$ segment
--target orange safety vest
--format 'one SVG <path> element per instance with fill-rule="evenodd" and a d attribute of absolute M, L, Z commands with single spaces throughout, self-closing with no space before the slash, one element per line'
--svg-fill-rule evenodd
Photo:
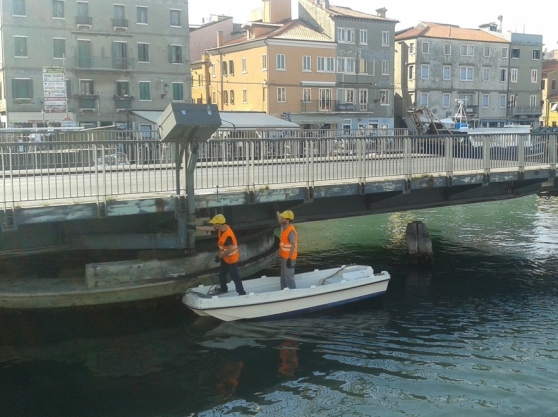
<path fill-rule="evenodd" d="M 237 245 L 237 241 L 235 236 L 231 228 L 228 225 L 227 228 L 224 232 L 218 231 L 218 242 L 217 244 L 219 248 L 219 255 L 220 255 L 229 249 L 229 246 L 226 246 L 225 243 L 230 236 L 234 250 L 230 254 L 222 258 L 227 264 L 233 264 L 238 262 L 239 258 L 239 253 Z"/>
<path fill-rule="evenodd" d="M 295 242 L 296 246 L 291 258 L 293 260 L 297 259 L 297 252 L 298 236 L 294 226 L 291 224 L 281 232 L 280 245 L 279 254 L 282 258 L 287 259 L 290 257 L 291 245 L 290 241 L 288 239 L 290 232 L 293 231 L 295 235 Z"/>

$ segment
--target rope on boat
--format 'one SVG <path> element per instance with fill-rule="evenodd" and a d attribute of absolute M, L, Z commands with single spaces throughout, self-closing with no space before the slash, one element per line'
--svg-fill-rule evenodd
<path fill-rule="evenodd" d="M 321 280 L 320 285 L 324 285 L 328 279 L 332 278 L 347 267 L 355 265 L 356 264 L 351 264 L 341 267 L 340 269 L 329 276 L 326 277 Z"/>

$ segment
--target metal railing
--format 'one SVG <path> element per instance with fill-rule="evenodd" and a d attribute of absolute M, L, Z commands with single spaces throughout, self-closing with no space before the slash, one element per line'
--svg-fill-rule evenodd
<path fill-rule="evenodd" d="M 558 134 L 481 135 L 472 142 L 468 136 L 376 136 L 357 131 L 352 132 L 320 131 L 308 136 L 308 131 L 259 132 L 249 131 L 242 135 L 237 131 L 219 131 L 214 137 L 199 146 L 195 178 L 195 191 L 237 188 L 241 192 L 248 190 L 295 185 L 311 186 L 334 182 L 367 182 L 398 178 L 410 179 L 414 176 L 451 176 L 457 173 L 475 171 L 485 173 L 498 169 L 517 170 L 556 168 Z M 184 184 L 176 185 L 176 144 L 159 141 L 154 132 L 102 131 L 89 132 L 77 131 L 53 134 L 40 142 L 20 141 L 23 134 L 12 133 L 11 140 L 0 136 L 0 204 L 12 207 L 23 202 L 49 204 L 62 199 L 71 201 L 121 199 L 143 196 L 184 194 Z"/>

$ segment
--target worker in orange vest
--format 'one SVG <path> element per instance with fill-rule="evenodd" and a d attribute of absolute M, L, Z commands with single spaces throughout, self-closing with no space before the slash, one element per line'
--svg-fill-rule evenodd
<path fill-rule="evenodd" d="M 210 222 L 218 234 L 218 254 L 215 258 L 215 261 L 220 263 L 219 274 L 220 287 L 217 293 L 222 294 L 228 292 L 228 289 L 226 280 L 229 273 L 236 287 L 236 292 L 240 295 L 246 295 L 238 270 L 239 252 L 235 235 L 230 227 L 226 223 L 226 219 L 221 213 L 211 218 Z"/>
<path fill-rule="evenodd" d="M 297 255 L 298 235 L 292 223 L 294 219 L 294 214 L 291 210 L 287 210 L 281 213 L 277 211 L 277 217 L 281 227 L 280 245 L 279 252 L 281 263 L 281 277 L 280 279 L 281 289 L 287 288 L 296 289 L 295 279 L 294 278 Z"/>

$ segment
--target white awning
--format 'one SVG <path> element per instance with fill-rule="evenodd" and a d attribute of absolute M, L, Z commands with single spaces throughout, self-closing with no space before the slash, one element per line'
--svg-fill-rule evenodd
<path fill-rule="evenodd" d="M 222 123 L 220 128 L 229 129 L 299 129 L 300 125 L 267 114 L 262 112 L 219 112 Z M 134 111 L 133 113 L 142 118 L 152 123 L 156 124 L 159 117 L 161 116 L 162 112 L 150 111 Z"/>

